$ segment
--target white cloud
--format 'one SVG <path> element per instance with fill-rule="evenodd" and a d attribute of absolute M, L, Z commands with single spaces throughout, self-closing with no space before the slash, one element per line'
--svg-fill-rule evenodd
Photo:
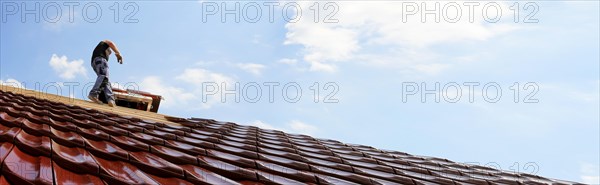
<path fill-rule="evenodd" d="M 254 126 L 258 127 L 262 129 L 277 130 L 289 133 L 294 133 L 310 135 L 315 134 L 319 129 L 315 126 L 308 124 L 298 120 L 294 120 L 290 121 L 283 126 L 285 127 L 281 127 L 269 124 L 260 120 L 257 120 L 247 123 L 247 125 Z"/>
<path fill-rule="evenodd" d="M 190 69 L 185 69 L 183 73 L 175 78 L 177 79 L 186 82 L 191 83 L 198 86 L 205 82 L 214 82 L 219 84 L 223 82 L 229 83 L 233 82 L 232 78 L 229 77 L 223 74 L 218 73 L 210 71 L 205 69 L 199 68 L 188 68 Z"/>
<path fill-rule="evenodd" d="M 74 79 L 78 74 L 87 78 L 86 69 L 83 65 L 83 61 L 82 59 L 69 61 L 68 60 L 67 56 L 63 55 L 64 56 L 59 57 L 55 54 L 53 54 L 50 59 L 49 64 L 56 73 L 58 73 L 60 78 L 68 80 Z"/>
<path fill-rule="evenodd" d="M 309 21 L 302 21 L 298 23 L 289 23 L 285 26 L 288 30 L 284 44 L 300 44 L 304 46 L 304 60 L 311 64 L 310 71 L 319 71 L 334 72 L 336 68 L 332 65 L 323 63 L 325 61 L 341 61 L 349 59 L 353 55 L 351 54 L 359 49 L 357 38 L 358 33 L 350 28 L 343 28 L 329 27 L 328 24 L 304 23 Z"/>
<path fill-rule="evenodd" d="M 318 128 L 317 127 L 297 120 L 293 120 L 288 123 L 288 125 L 291 129 L 293 133 L 294 132 L 302 134 L 306 134 L 308 135 L 316 133 L 317 130 L 318 132 Z"/>
<path fill-rule="evenodd" d="M 178 87 L 167 81 L 163 81 L 159 76 L 149 76 L 144 78 L 140 84 L 139 88 L 144 91 L 163 96 L 164 100 L 160 103 L 165 107 L 171 107 L 175 105 L 179 107 L 179 109 L 185 109 L 189 110 L 194 109 L 206 109 L 210 108 L 214 105 L 221 102 L 221 97 L 220 92 L 214 95 L 206 96 L 208 97 L 207 101 L 202 101 L 203 90 L 201 85 L 205 82 L 213 82 L 217 84 L 217 88 L 221 87 L 222 83 L 227 83 L 227 89 L 233 89 L 234 83 L 232 78 L 225 75 L 200 68 L 190 68 L 184 70 L 181 74 L 173 78 L 178 81 L 187 83 L 189 85 L 185 88 Z M 118 87 L 122 88 L 124 87 L 120 86 Z"/>
<path fill-rule="evenodd" d="M 426 63 L 430 60 L 417 57 L 406 57 L 417 53 L 424 53 L 431 52 L 429 46 L 442 43 L 459 43 L 463 41 L 484 41 L 491 38 L 516 29 L 514 24 L 500 22 L 491 24 L 484 21 L 482 13 L 484 2 L 475 8 L 473 22 L 469 22 L 468 7 L 462 6 L 462 16 L 459 22 L 453 23 L 446 21 L 442 17 L 440 22 L 436 23 L 433 16 L 425 16 L 428 20 L 424 23 L 420 21 L 421 13 L 408 17 L 404 23 L 401 19 L 403 15 L 403 2 L 388 2 L 354 1 L 350 2 L 336 1 L 339 10 L 334 17 L 339 23 L 323 23 L 324 16 L 319 17 L 319 23 L 314 23 L 313 11 L 303 11 L 301 19 L 294 23 L 290 22 L 285 25 L 287 31 L 285 44 L 298 44 L 303 46 L 303 58 L 310 66 L 310 71 L 336 72 L 339 62 L 352 61 L 358 61 L 364 59 L 372 59 L 368 61 L 411 70 L 423 70 L 428 73 L 435 74 L 445 70 L 444 64 L 432 63 Z M 299 1 L 302 9 L 308 9 L 316 2 L 306 1 Z M 502 10 L 509 10 L 505 3 L 500 3 Z M 433 7 L 433 2 L 426 2 L 427 7 Z M 451 2 L 439 2 L 441 7 Z M 423 8 L 419 2 L 419 8 Z M 386 59 L 383 63 L 380 59 Z"/>
<path fill-rule="evenodd" d="M 200 97 L 201 103 L 201 108 L 207 109 L 218 103 L 225 103 L 233 99 L 225 99 L 225 102 L 222 101 L 221 94 L 221 89 L 235 89 L 235 83 L 232 77 L 200 68 L 190 68 L 185 70 L 182 74 L 176 77 L 176 79 L 187 83 L 191 85 L 193 89 L 194 94 L 199 94 L 204 97 Z M 208 90 L 202 89 L 203 83 L 215 83 L 217 89 L 218 93 L 212 95 L 208 95 Z M 206 95 L 206 99 L 204 100 L 201 98 L 205 98 Z"/>
<path fill-rule="evenodd" d="M 5 81 L 1 79 L 0 80 L 0 84 L 5 86 L 9 86 L 19 88 L 25 88 L 22 83 L 14 79 L 10 78 L 6 80 Z"/>
<path fill-rule="evenodd" d="M 251 63 L 239 63 L 235 66 L 245 71 L 254 75 L 261 75 L 263 70 L 267 67 L 266 66 L 261 64 Z"/>
<path fill-rule="evenodd" d="M 165 107 L 169 107 L 175 105 L 185 105 L 190 103 L 195 97 L 192 93 L 186 92 L 184 89 L 172 86 L 165 85 L 159 77 L 153 76 L 149 76 L 144 78 L 140 84 L 141 90 L 162 96 L 165 99 L 160 104 Z"/>
<path fill-rule="evenodd" d="M 586 164 L 582 164 L 580 170 L 582 175 L 581 176 L 581 181 L 586 184 L 600 184 L 600 178 L 599 174 L 600 172 L 599 168 L 600 168 L 598 165 Z"/>
<path fill-rule="evenodd" d="M 277 127 L 270 124 L 264 122 L 260 120 L 254 120 L 256 121 L 249 122 L 248 125 L 253 126 L 254 126 L 258 127 L 262 129 L 277 130 L 285 132 L 287 132 L 287 130 L 282 128 Z"/>
<path fill-rule="evenodd" d="M 297 63 L 297 59 L 281 58 L 283 59 L 278 60 L 277 62 L 279 63 L 291 65 L 296 65 Z"/>
<path fill-rule="evenodd" d="M 582 177 L 581 175 L 582 182 L 586 184 L 600 184 L 600 176 L 596 175 L 595 176 L 593 175 L 589 176 L 587 175 L 583 175 Z"/>

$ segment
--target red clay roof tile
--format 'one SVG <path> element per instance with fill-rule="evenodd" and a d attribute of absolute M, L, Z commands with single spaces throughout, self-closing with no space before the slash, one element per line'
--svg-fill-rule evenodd
<path fill-rule="evenodd" d="M 121 115 L 27 96 L 0 90 L 0 161 L 1 165 L 0 184 L 210 184 L 554 184 L 572 184 L 572 182 L 549 179 L 534 175 L 506 172 L 480 166 L 460 164 L 441 158 L 415 156 L 402 152 L 377 149 L 369 146 L 348 144 L 333 140 L 319 139 L 304 135 L 293 134 L 201 118 L 184 119 L 172 117 L 165 118 L 179 124 L 158 122 L 132 116 Z"/>

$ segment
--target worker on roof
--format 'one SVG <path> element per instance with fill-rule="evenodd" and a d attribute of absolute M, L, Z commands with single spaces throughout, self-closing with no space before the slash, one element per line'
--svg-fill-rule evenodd
<path fill-rule="evenodd" d="M 110 54 L 114 51 L 116 57 L 118 62 L 122 65 L 122 57 L 115 43 L 109 40 L 103 40 L 96 46 L 93 52 L 91 60 L 91 65 L 97 76 L 95 83 L 88 96 L 89 99 L 96 103 L 102 103 L 98 97 L 101 91 L 103 91 L 107 102 L 109 106 L 114 107 L 115 103 L 112 90 L 110 80 L 109 82 L 108 62 Z"/>

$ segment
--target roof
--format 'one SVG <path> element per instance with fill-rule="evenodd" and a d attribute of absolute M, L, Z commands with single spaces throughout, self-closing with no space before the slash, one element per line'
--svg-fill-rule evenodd
<path fill-rule="evenodd" d="M 529 174 L 500 171 L 486 167 L 453 162 L 447 159 L 412 155 L 402 152 L 378 149 L 368 146 L 348 144 L 333 140 L 314 138 L 310 136 L 293 134 L 201 118 L 181 119 L 142 111 L 138 112 L 124 108 L 110 108 L 80 100 L 65 102 L 59 96 L 55 99 L 29 96 L 15 88 L 2 87 L 0 91 L 0 184 L 219 184 L 574 184 L 571 182 L 551 179 Z"/>
<path fill-rule="evenodd" d="M 162 96 L 153 94 L 147 92 L 136 90 L 130 89 L 124 90 L 116 87 L 112 87 L 116 103 L 119 106 L 154 112 L 158 112 L 160 104 L 161 99 L 162 101 Z M 99 98 L 101 102 L 107 103 L 106 99 L 104 98 L 104 94 L 105 93 L 101 92 Z"/>

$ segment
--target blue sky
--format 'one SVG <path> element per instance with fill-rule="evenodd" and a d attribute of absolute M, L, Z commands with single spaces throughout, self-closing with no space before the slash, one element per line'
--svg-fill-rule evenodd
<path fill-rule="evenodd" d="M 408 15 L 410 7 L 424 8 L 421 2 L 364 1 L 319 2 L 318 22 L 314 23 L 314 2 L 302 1 L 296 3 L 303 10 L 301 14 L 292 7 L 282 8 L 289 2 L 267 1 L 280 4 L 274 8 L 273 23 L 268 19 L 269 12 L 264 2 L 240 1 L 240 22 L 235 22 L 234 13 L 221 18 L 220 12 L 210 16 L 211 5 L 221 11 L 224 5 L 232 9 L 236 2 L 183 1 L 103 2 L 81 2 L 75 7 L 71 23 L 65 2 L 42 1 L 37 14 L 26 14 L 23 22 L 21 9 L 35 7 L 33 2 L 2 1 L 1 11 L 0 78 L 3 83 L 23 83 L 25 88 L 36 89 L 35 82 L 44 85 L 55 83 L 74 82 L 79 84 L 72 93 L 63 85 L 60 93 L 50 87 L 47 92 L 83 99 L 87 93 L 83 85 L 95 81 L 95 75 L 89 65 L 91 51 L 100 40 L 109 39 L 117 44 L 123 55 L 125 65 L 116 64 L 114 56 L 109 60 L 111 80 L 121 85 L 134 84 L 141 89 L 165 96 L 159 112 L 180 117 L 202 117 L 338 140 L 421 155 L 446 158 L 454 161 L 492 166 L 505 170 L 533 173 L 548 177 L 596 184 L 600 183 L 599 73 L 599 5 L 597 1 L 545 1 L 532 3 L 503 1 L 497 3 L 502 15 L 496 23 L 485 21 L 495 18 L 493 11 L 481 12 L 487 1 L 474 8 L 473 21 L 469 21 L 468 7 L 461 2 L 455 2 L 462 9 L 462 18 L 455 23 L 450 20 L 456 14 L 450 6 L 436 24 L 434 15 L 425 15 L 425 22 L 421 22 L 422 14 Z M 207 95 L 206 82 L 225 83 L 228 89 L 233 89 L 237 81 L 240 101 L 236 103 L 234 95 L 225 95 L 225 102 L 221 102 L 221 94 Z M 420 101 L 423 89 L 433 89 L 436 83 L 440 84 L 439 92 L 425 95 L 426 102 Z M 406 96 L 408 85 L 418 84 L 419 93 Z M 256 11 L 251 5 L 261 5 L 261 17 L 253 21 Z M 502 95 L 493 103 L 485 101 L 496 97 L 495 87 L 500 87 Z M 273 101 L 269 101 L 269 86 L 274 84 Z M 523 23 L 527 15 L 534 15 L 528 21 L 536 19 L 538 23 Z M 103 11 L 95 21 L 95 6 Z M 465 83 L 478 83 L 471 92 Z M 518 22 L 514 23 L 515 7 L 519 10 Z M 255 99 L 257 85 L 261 91 L 260 100 Z M 514 102 L 515 88 L 519 90 L 518 103 Z M 495 85 L 485 93 L 483 87 L 487 84 Z M 529 100 L 537 103 L 523 103 L 529 93 Z M 114 9 L 120 10 L 115 23 Z M 534 164 L 536 171 L 524 167 Z M 431 2 L 424 6 L 431 8 L 436 5 Z M 298 99 L 296 87 L 302 90 Z M 439 104 L 433 99 L 440 94 Z M 36 23 L 35 15 L 40 15 L 40 21 Z M 61 14 L 57 13 L 56 6 L 61 7 Z M 444 1 L 440 8 L 452 2 Z M 453 84 L 461 86 L 459 92 Z M 470 92 L 475 99 L 469 101 Z"/>

